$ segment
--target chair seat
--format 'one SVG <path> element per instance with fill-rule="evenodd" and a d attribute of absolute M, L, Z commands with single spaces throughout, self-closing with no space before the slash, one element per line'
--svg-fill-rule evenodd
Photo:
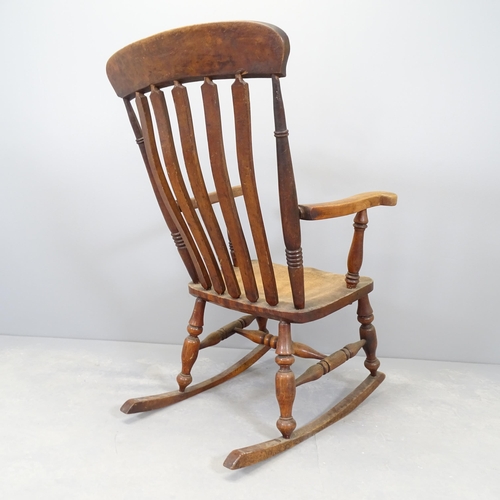
<path fill-rule="evenodd" d="M 190 294 L 233 310 L 279 321 L 283 320 L 292 323 L 305 323 L 322 318 L 356 301 L 373 290 L 373 280 L 367 277 L 360 277 L 359 283 L 355 289 L 347 289 L 344 275 L 331 273 L 308 267 L 304 267 L 305 298 L 306 296 L 305 309 L 298 309 L 294 308 L 287 266 L 277 264 L 273 264 L 279 296 L 279 303 L 275 306 L 271 306 L 265 301 L 258 261 L 252 261 L 253 267 L 259 290 L 259 299 L 254 303 L 245 298 L 233 298 L 226 293 L 220 295 L 212 289 L 206 290 L 200 284 L 189 283 L 189 290 Z M 234 267 L 241 291 L 244 289 L 239 268 Z"/>

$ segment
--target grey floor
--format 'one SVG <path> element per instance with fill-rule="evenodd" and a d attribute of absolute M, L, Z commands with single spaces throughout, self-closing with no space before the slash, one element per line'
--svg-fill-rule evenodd
<path fill-rule="evenodd" d="M 391 359 L 382 360 L 387 379 L 369 399 L 343 420 L 291 450 L 258 465 L 238 471 L 229 471 L 221 465 L 230 450 L 276 437 L 275 423 L 277 412 L 272 386 L 276 366 L 270 354 L 235 380 L 175 406 L 147 414 L 126 416 L 118 411 L 121 403 L 129 397 L 157 393 L 175 389 L 174 379 L 178 371 L 179 346 L 150 344 L 0 336 L 0 499 L 256 499 L 438 499 L 500 499 L 500 366 Z M 359 356 L 330 376 L 298 389 L 294 415 L 301 425 L 332 405 L 366 375 Z M 202 352 L 193 375 L 200 380 L 222 370 L 245 352 L 238 349 L 215 348 Z M 298 360 L 294 367 L 299 372 L 304 361 Z"/>

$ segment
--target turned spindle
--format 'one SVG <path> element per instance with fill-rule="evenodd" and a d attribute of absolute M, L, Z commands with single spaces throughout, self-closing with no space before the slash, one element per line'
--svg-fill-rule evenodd
<path fill-rule="evenodd" d="M 349 344 L 340 350 L 323 359 L 318 363 L 308 368 L 301 376 L 296 379 L 296 387 L 318 379 L 325 375 L 344 363 L 351 358 L 354 357 L 365 344 L 365 340 L 361 340 L 357 342 Z"/>
<path fill-rule="evenodd" d="M 364 232 L 368 223 L 367 210 L 362 210 L 356 214 L 353 225 L 354 229 L 354 233 L 352 242 L 348 256 L 348 264 L 347 262 L 348 271 L 345 278 L 347 288 L 356 288 L 359 282 L 359 272 L 361 268 L 363 259 L 363 248 Z"/>
<path fill-rule="evenodd" d="M 244 328 L 250 325 L 256 316 L 248 315 L 242 317 L 237 320 L 230 323 L 213 332 L 208 335 L 201 341 L 200 345 L 200 349 L 202 349 L 216 345 L 222 341 L 230 337 L 235 333 L 237 328 Z"/>
<path fill-rule="evenodd" d="M 280 366 L 276 376 L 276 395 L 280 410 L 280 416 L 276 424 L 278 429 L 282 434 L 285 439 L 289 439 L 296 426 L 296 422 L 292 415 L 292 408 L 296 393 L 295 378 L 290 366 L 294 363 L 293 348 L 291 337 L 291 328 L 289 323 L 281 321 L 279 324 L 278 340 L 276 350 L 276 363 Z"/>
<path fill-rule="evenodd" d="M 278 341 L 278 336 L 274 336 L 265 329 L 264 331 L 256 330 L 246 330 L 239 328 L 235 328 L 236 332 L 255 343 L 264 345 L 276 349 Z M 325 358 L 325 355 L 305 344 L 297 342 L 292 342 L 292 354 L 302 358 L 306 358 L 321 359 Z"/>

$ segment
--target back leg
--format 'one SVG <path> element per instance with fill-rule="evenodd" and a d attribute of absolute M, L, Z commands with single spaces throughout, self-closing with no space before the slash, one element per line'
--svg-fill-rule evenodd
<path fill-rule="evenodd" d="M 372 376 L 375 376 L 380 365 L 380 362 L 376 356 L 377 342 L 377 337 L 375 328 L 372 323 L 374 317 L 372 308 L 367 294 L 358 300 L 357 317 L 358 321 L 361 323 L 360 330 L 360 338 L 367 341 L 363 347 L 366 354 L 366 359 L 364 363 L 365 367 L 369 370 Z"/>
<path fill-rule="evenodd" d="M 269 333 L 267 326 L 268 319 L 267 318 L 257 317 L 257 321 L 259 328 L 259 330 L 265 333 Z"/>
<path fill-rule="evenodd" d="M 205 310 L 206 301 L 198 297 L 196 300 L 191 318 L 187 327 L 188 335 L 184 342 L 181 356 L 182 362 L 181 372 L 177 377 L 177 381 L 179 385 L 179 391 L 183 392 L 192 381 L 191 370 L 198 356 L 200 345 L 199 335 L 202 333 L 203 329 L 204 309 Z"/>

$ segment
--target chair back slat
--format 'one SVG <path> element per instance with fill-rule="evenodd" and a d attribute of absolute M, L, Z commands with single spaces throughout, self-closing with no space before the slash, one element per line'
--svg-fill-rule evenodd
<path fill-rule="evenodd" d="M 173 221 L 185 244 L 197 273 L 198 278 L 203 287 L 207 289 L 211 288 L 210 278 L 208 277 L 206 268 L 179 209 L 173 196 L 164 174 L 161 162 L 159 157 L 154 134 L 154 129 L 149 106 L 147 98 L 142 93 L 136 93 L 136 100 L 141 126 L 144 136 L 144 141 L 149 168 L 149 172 L 154 186 L 161 200 L 160 206 L 164 207 L 170 219 Z"/>
<path fill-rule="evenodd" d="M 300 220 L 294 175 L 290 151 L 286 121 L 279 77 L 273 74 L 272 78 L 273 86 L 275 130 L 278 170 L 279 197 L 286 256 L 294 304 L 297 309 L 305 308 L 304 281 L 301 242 Z"/>
<path fill-rule="evenodd" d="M 150 96 L 151 103 L 154 111 L 165 167 L 174 193 L 179 207 L 205 260 L 209 273 L 217 279 L 221 280 L 218 264 L 210 246 L 208 239 L 202 226 L 186 186 L 179 164 L 177 154 L 175 148 L 170 120 L 164 93 L 156 87 L 153 87 Z M 228 280 L 228 291 L 232 297 L 239 297 L 240 291 L 236 280 L 232 281 Z"/>
<path fill-rule="evenodd" d="M 210 201 L 198 155 L 190 105 L 187 90 L 184 86 L 176 82 L 172 90 L 173 99 L 176 110 L 180 137 L 184 160 L 192 192 L 196 200 L 201 216 L 215 252 L 226 282 L 236 282 L 236 278 L 224 237 Z M 225 288 L 220 271 L 216 277 L 211 275 L 215 290 L 219 293 L 223 293 Z M 213 279 L 217 279 L 217 286 Z"/>
<path fill-rule="evenodd" d="M 259 296 L 250 254 L 245 238 L 236 206 L 227 167 L 224 147 L 219 99 L 217 87 L 208 77 L 201 88 L 202 93 L 211 168 L 220 206 L 234 253 L 236 262 L 238 262 L 245 291 L 245 294 L 249 301 L 256 302 Z"/>
<path fill-rule="evenodd" d="M 190 253 L 169 212 L 160 194 L 159 188 L 153 176 L 152 171 L 147 156 L 142 130 L 136 115 L 129 99 L 123 99 L 129 120 L 131 125 L 144 162 L 158 203 L 167 225 L 178 250 L 180 256 L 193 282 L 196 283 L 200 282 L 197 270 L 191 258 Z M 208 275 L 206 280 L 204 281 L 208 288 Z"/>
<path fill-rule="evenodd" d="M 253 155 L 251 125 L 250 100 L 248 85 L 239 74 L 232 85 L 233 105 L 235 121 L 235 126 L 237 157 L 239 174 L 245 203 L 260 269 L 266 301 L 271 305 L 276 305 L 279 301 L 272 260 L 267 239 L 257 188 L 254 168 Z"/>
<path fill-rule="evenodd" d="M 110 58 L 107 67 L 108 76 L 117 94 L 124 99 L 158 202 L 191 278 L 207 289 L 236 298 L 243 294 L 251 302 L 259 301 L 259 290 L 271 307 L 279 303 L 276 280 L 259 197 L 254 165 L 249 88 L 247 77 L 272 79 L 280 211 L 288 271 L 295 309 L 303 309 L 305 305 L 299 210 L 279 78 L 285 75 L 289 49 L 288 36 L 281 30 L 273 26 L 254 22 L 224 22 L 200 25 L 168 31 L 129 45 Z M 231 87 L 236 141 L 236 162 L 241 188 L 231 186 L 232 164 L 226 157 L 218 90 L 215 79 L 235 79 Z M 204 82 L 201 87 L 210 166 L 201 165 L 187 88 L 194 82 Z M 160 89 L 172 85 L 173 111 L 169 101 Z M 139 124 L 129 101 L 135 96 L 140 120 Z M 179 135 L 174 137 L 172 129 L 175 114 Z M 242 193 L 244 202 L 238 205 L 234 198 Z M 215 193 L 208 193 L 207 186 L 215 184 Z M 155 124 L 149 108 L 148 94 L 154 113 Z M 252 260 L 254 247 L 259 269 Z M 213 203 L 219 203 L 220 210 L 214 210 Z"/>

